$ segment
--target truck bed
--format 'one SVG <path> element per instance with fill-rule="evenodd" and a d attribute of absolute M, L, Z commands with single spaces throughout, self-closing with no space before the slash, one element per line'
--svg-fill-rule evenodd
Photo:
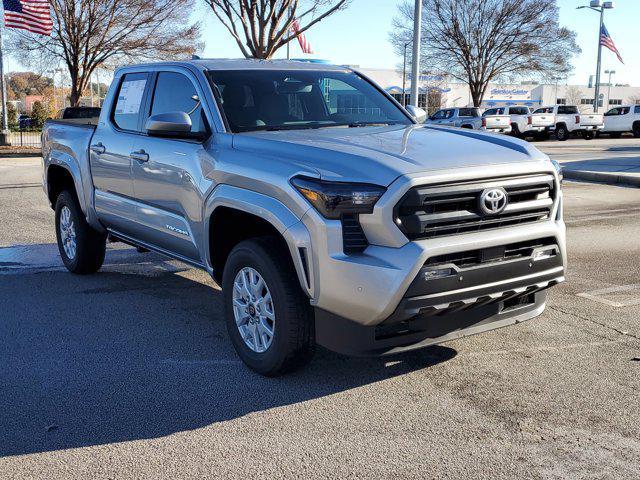
<path fill-rule="evenodd" d="M 42 154 L 45 165 L 64 165 L 72 172 L 79 201 L 83 211 L 87 212 L 86 206 L 91 204 L 92 189 L 89 153 L 89 146 L 97 125 L 72 123 L 62 120 L 47 120 L 43 126 L 42 135 Z M 46 193 L 48 171 L 44 171 L 43 179 Z"/>

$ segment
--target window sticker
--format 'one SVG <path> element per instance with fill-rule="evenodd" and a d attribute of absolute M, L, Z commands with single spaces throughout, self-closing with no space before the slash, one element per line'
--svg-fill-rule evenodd
<path fill-rule="evenodd" d="M 139 112 L 147 79 L 142 79 L 143 80 L 126 81 L 122 84 L 115 111 L 116 114 L 136 114 Z"/>

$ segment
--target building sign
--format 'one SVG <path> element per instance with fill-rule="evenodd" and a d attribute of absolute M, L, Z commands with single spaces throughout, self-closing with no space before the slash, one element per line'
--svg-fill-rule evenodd
<path fill-rule="evenodd" d="M 531 90 L 519 87 L 510 88 L 510 87 L 498 87 L 490 90 L 489 95 L 489 99 L 531 99 Z"/>

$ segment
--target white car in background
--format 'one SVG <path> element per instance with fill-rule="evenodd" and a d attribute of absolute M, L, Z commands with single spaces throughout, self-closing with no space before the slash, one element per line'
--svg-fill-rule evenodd
<path fill-rule="evenodd" d="M 573 105 L 554 105 L 556 106 L 541 107 L 534 111 L 534 114 L 553 114 L 555 118 L 555 126 L 551 127 L 558 141 L 565 141 L 573 134 L 582 134 L 583 138 L 589 140 L 595 138 L 597 132 L 601 131 L 604 125 L 604 118 L 602 114 L 594 113 L 580 113 L 578 107 Z"/>
<path fill-rule="evenodd" d="M 640 105 L 628 105 L 626 106 L 619 106 L 611 109 L 604 114 L 604 127 L 602 131 L 603 133 L 607 133 L 613 138 L 619 138 L 624 132 L 632 132 L 635 138 L 640 138 Z"/>
<path fill-rule="evenodd" d="M 514 105 L 511 106 L 498 107 L 486 110 L 484 115 L 508 115 L 510 119 L 513 135 L 520 138 L 525 138 L 529 136 L 534 136 L 537 138 L 543 138 L 548 137 L 549 132 L 555 123 L 555 117 L 553 114 L 541 113 L 533 113 L 531 109 L 527 106 L 521 105 Z"/>
<path fill-rule="evenodd" d="M 479 108 L 475 107 L 467 107 L 465 108 L 450 108 L 438 110 L 424 122 L 427 124 L 432 124 L 478 130 L 496 133 L 511 133 L 510 118 L 506 115 L 482 115 Z"/>

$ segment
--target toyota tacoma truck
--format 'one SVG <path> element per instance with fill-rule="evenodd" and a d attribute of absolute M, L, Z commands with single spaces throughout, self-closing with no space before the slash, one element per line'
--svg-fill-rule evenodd
<path fill-rule="evenodd" d="M 458 127 L 462 128 L 486 131 L 496 133 L 511 133 L 511 128 L 508 116 L 499 114 L 489 114 L 487 115 L 481 114 L 480 109 L 476 107 L 469 107 L 465 108 L 451 108 L 438 110 L 424 122 L 429 124 Z"/>
<path fill-rule="evenodd" d="M 494 108 L 485 112 L 485 114 L 493 112 L 494 115 L 509 115 L 512 129 L 511 134 L 519 138 L 524 138 L 531 136 L 541 139 L 548 138 L 550 128 L 555 124 L 555 117 L 551 114 L 536 113 L 534 114 L 528 106 L 517 105 Z"/>
<path fill-rule="evenodd" d="M 602 114 L 594 113 L 580 113 L 578 106 L 564 105 L 554 105 L 556 106 L 542 107 L 535 110 L 534 114 L 547 114 L 555 116 L 555 125 L 550 128 L 555 132 L 556 139 L 560 141 L 566 141 L 574 134 L 580 134 L 584 139 L 589 140 L 593 139 L 604 127 L 604 118 Z"/>
<path fill-rule="evenodd" d="M 476 131 L 419 124 L 427 115 L 417 107 L 405 109 L 369 78 L 349 68 L 291 61 L 197 60 L 130 66 L 117 70 L 96 125 L 48 121 L 43 130 L 44 189 L 54 210 L 57 240 L 63 264 L 74 274 L 91 274 L 101 269 L 108 237 L 147 250 L 154 251 L 208 272 L 222 288 L 225 321 L 231 341 L 240 358 L 259 374 L 276 375 L 308 362 L 317 344 L 344 354 L 369 356 L 388 355 L 522 322 L 543 313 L 548 288 L 564 280 L 566 258 L 560 174 L 547 156 L 521 140 Z"/>
<path fill-rule="evenodd" d="M 620 138 L 624 132 L 631 132 L 635 138 L 640 138 L 640 105 L 627 105 L 613 108 L 604 114 L 604 127 L 601 133 L 607 133 L 613 138 Z"/>

